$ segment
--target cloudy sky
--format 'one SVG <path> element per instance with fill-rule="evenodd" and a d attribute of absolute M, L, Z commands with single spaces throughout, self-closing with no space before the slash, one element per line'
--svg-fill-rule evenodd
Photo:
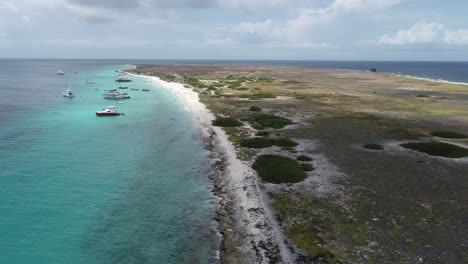
<path fill-rule="evenodd" d="M 0 0 L 0 58 L 125 58 L 158 59 L 266 59 L 349 60 L 468 60 L 468 2 L 459 0 L 256 0 Z"/>

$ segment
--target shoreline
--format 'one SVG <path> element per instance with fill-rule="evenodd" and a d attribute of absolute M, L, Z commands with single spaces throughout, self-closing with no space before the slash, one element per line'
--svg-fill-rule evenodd
<path fill-rule="evenodd" d="M 247 162 L 238 160 L 235 147 L 229 140 L 228 136 L 221 127 L 212 126 L 211 122 L 215 119 L 215 115 L 200 101 L 199 93 L 181 83 L 163 81 L 158 77 L 134 74 L 126 72 L 128 74 L 145 78 L 152 83 L 169 91 L 177 97 L 184 105 L 185 109 L 189 112 L 198 128 L 210 152 L 214 170 L 213 177 L 213 193 L 217 196 L 218 200 L 215 219 L 218 224 L 218 231 L 221 237 L 218 257 L 221 263 L 268 263 L 273 260 L 285 263 L 293 263 L 292 258 L 286 244 L 284 243 L 285 237 L 281 229 L 274 218 L 274 213 L 266 201 L 258 183 L 256 174 Z"/>

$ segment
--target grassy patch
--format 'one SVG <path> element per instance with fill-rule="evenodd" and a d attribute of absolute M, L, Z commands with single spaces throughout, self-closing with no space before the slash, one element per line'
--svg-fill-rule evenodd
<path fill-rule="evenodd" d="M 344 243 L 352 247 L 359 246 L 364 246 L 368 244 L 367 238 L 366 231 L 365 233 L 364 227 L 360 226 L 355 223 L 337 223 L 336 222 L 335 227 L 342 238 Z"/>
<path fill-rule="evenodd" d="M 293 225 L 285 231 L 292 239 L 297 246 L 305 251 L 310 255 L 313 256 L 330 257 L 331 255 L 328 250 L 321 246 L 323 243 L 322 239 L 315 234 L 314 230 L 306 225 Z"/>
<path fill-rule="evenodd" d="M 314 160 L 310 157 L 306 155 L 301 155 L 296 158 L 298 161 L 310 161 Z"/>
<path fill-rule="evenodd" d="M 302 181 L 307 178 L 307 175 L 296 160 L 291 159 L 287 157 L 275 155 L 262 155 L 257 158 L 252 167 L 252 168 L 256 170 L 259 175 L 264 181 L 272 183 L 297 183 Z"/>
<path fill-rule="evenodd" d="M 230 117 L 218 117 L 211 123 L 215 126 L 224 127 L 236 127 L 244 125 L 241 122 L 234 118 Z"/>
<path fill-rule="evenodd" d="M 277 129 L 285 127 L 287 125 L 293 124 L 293 122 L 289 119 L 270 114 L 258 113 L 259 114 L 255 114 L 250 118 L 253 122 L 265 127 L 277 128 Z"/>
<path fill-rule="evenodd" d="M 261 112 L 262 110 L 260 107 L 256 106 L 251 106 L 249 109 L 249 111 L 257 112 Z"/>
<path fill-rule="evenodd" d="M 411 143 L 401 144 L 402 147 L 413 150 L 421 152 L 428 154 L 432 156 L 438 156 L 450 158 L 462 158 L 468 156 L 468 149 L 456 145 L 435 141 L 429 142 Z"/>
<path fill-rule="evenodd" d="M 455 132 L 447 131 L 435 131 L 437 132 L 433 132 L 430 134 L 437 137 L 446 138 L 457 139 L 461 139 L 468 138 L 468 135 L 463 134 Z"/>
<path fill-rule="evenodd" d="M 384 150 L 384 147 L 383 146 L 378 144 L 368 143 L 369 144 L 365 144 L 364 143 L 363 148 L 371 150 Z"/>
<path fill-rule="evenodd" d="M 254 148 L 266 148 L 270 147 L 274 145 L 282 147 L 294 147 L 298 145 L 298 143 L 290 139 L 286 138 L 275 138 L 277 139 L 272 138 L 256 137 L 257 138 L 253 138 L 245 139 L 240 141 L 240 145 L 243 147 Z"/>
<path fill-rule="evenodd" d="M 186 81 L 186 83 L 194 87 L 203 88 L 207 87 L 206 86 L 204 83 L 200 82 L 200 80 L 196 78 L 192 77 L 189 77 Z"/>
<path fill-rule="evenodd" d="M 261 76 L 259 77 L 257 77 L 257 81 L 262 82 L 268 82 L 270 83 L 274 81 L 275 80 L 271 77 Z"/>
<path fill-rule="evenodd" d="M 314 166 L 311 164 L 305 163 L 301 163 L 300 165 L 303 170 L 306 171 L 311 171 L 315 170 Z"/>

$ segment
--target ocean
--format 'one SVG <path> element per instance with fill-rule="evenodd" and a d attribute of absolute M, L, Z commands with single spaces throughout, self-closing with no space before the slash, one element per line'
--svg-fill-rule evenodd
<path fill-rule="evenodd" d="M 127 90 L 132 98 L 121 104 L 103 99 L 104 90 L 117 88 L 115 70 L 127 68 L 129 65 L 95 61 L 1 60 L 0 65 L 0 197 L 0 263 L 206 263 L 215 262 L 219 240 L 214 219 L 214 212 L 217 201 L 211 192 L 210 171 L 210 160 L 199 131 L 194 128 L 193 119 L 173 94 L 140 78 L 133 77 L 133 82 L 124 85 L 134 88 L 150 88 L 149 92 Z M 113 104 L 126 115 L 117 117 L 96 117 L 94 112 Z M 70 84 L 76 96 L 72 98 L 65 98 L 61 94 Z M 54 73 L 59 69 L 67 72 L 63 77 Z M 96 84 L 85 84 L 87 79 L 94 80 Z"/>
<path fill-rule="evenodd" d="M 129 68 L 131 64 L 276 65 L 361 70 L 376 68 L 381 72 L 398 73 L 423 78 L 468 83 L 468 62 L 414 62 L 260 61 L 76 60 L 48 60 L 0 59 L 0 249 L 0 263 L 90 263 L 216 263 L 219 240 L 214 219 L 217 200 L 212 193 L 212 184 L 210 180 L 211 161 L 200 134 L 192 118 L 174 94 L 139 77 L 132 77 L 133 81 L 127 85 L 132 88 L 149 88 L 150 92 L 126 90 L 132 98 L 121 104 L 103 99 L 104 90 L 118 88 L 116 70 Z M 94 112 L 115 104 L 126 116 L 104 118 L 96 117 Z M 65 99 L 61 94 L 70 84 L 76 97 Z M 62 76 L 54 74 L 59 69 L 67 73 Z M 95 84 L 86 84 L 86 80 L 94 80 Z"/>

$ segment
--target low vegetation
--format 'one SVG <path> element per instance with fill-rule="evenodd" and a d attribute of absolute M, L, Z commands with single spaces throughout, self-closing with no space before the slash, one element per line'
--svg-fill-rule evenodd
<path fill-rule="evenodd" d="M 238 127 L 243 125 L 243 123 L 234 118 L 230 117 L 218 117 L 211 123 L 215 126 L 224 127 Z"/>
<path fill-rule="evenodd" d="M 260 107 L 256 106 L 251 106 L 249 109 L 249 111 L 257 112 L 261 112 L 262 110 Z"/>
<path fill-rule="evenodd" d="M 259 125 L 263 127 L 269 127 L 279 129 L 285 127 L 285 126 L 293 124 L 293 122 L 289 119 L 282 117 L 277 116 L 272 114 L 259 113 L 251 116 L 251 123 L 254 123 Z"/>
<path fill-rule="evenodd" d="M 314 160 L 310 157 L 306 155 L 301 155 L 296 158 L 298 161 L 310 161 Z"/>
<path fill-rule="evenodd" d="M 257 133 L 256 131 L 256 136 L 263 137 L 269 136 L 269 132 L 267 131 L 258 131 Z"/>
<path fill-rule="evenodd" d="M 371 143 L 367 143 L 369 144 L 365 144 L 364 143 L 363 148 L 371 150 L 384 150 L 384 147 L 382 145 Z"/>
<path fill-rule="evenodd" d="M 204 88 L 207 86 L 198 79 L 193 77 L 189 77 L 188 79 L 187 77 L 186 83 L 194 87 L 203 88 Z"/>
<path fill-rule="evenodd" d="M 276 98 L 276 96 L 272 94 L 266 93 L 257 93 L 253 94 L 243 94 L 238 97 L 241 98 L 246 98 L 250 100 L 258 100 L 270 98 Z"/>
<path fill-rule="evenodd" d="M 300 165 L 303 170 L 306 171 L 313 171 L 315 169 L 313 165 L 311 164 L 305 163 L 301 163 Z"/>
<path fill-rule="evenodd" d="M 275 80 L 271 77 L 259 76 L 261 77 L 257 77 L 257 81 L 264 82 L 268 82 L 270 83 L 274 81 Z"/>
<path fill-rule="evenodd" d="M 240 141 L 240 145 L 243 147 L 254 148 L 265 148 L 272 147 L 273 145 L 281 147 L 294 147 L 298 145 L 298 143 L 290 139 L 286 138 L 272 138 L 257 137 L 253 138 L 245 139 Z"/>
<path fill-rule="evenodd" d="M 422 98 L 427 98 L 431 96 L 424 94 L 423 94 L 418 94 L 417 97 Z"/>
<path fill-rule="evenodd" d="M 271 183 L 297 183 L 302 181 L 307 178 L 307 174 L 296 160 L 291 159 L 287 157 L 275 155 L 260 155 L 253 164 L 252 168 L 257 171 L 258 175 L 265 181 Z"/>
<path fill-rule="evenodd" d="M 460 139 L 463 139 L 468 138 L 468 135 L 455 132 L 447 131 L 435 131 L 437 132 L 432 132 L 431 135 L 442 138 Z"/>
<path fill-rule="evenodd" d="M 307 195 L 300 195 L 289 193 L 282 193 L 280 194 L 271 194 L 272 202 L 273 207 L 278 214 L 280 221 L 286 229 L 286 233 L 297 246 L 306 252 L 315 259 L 321 259 L 316 263 L 375 263 L 375 261 L 366 262 L 359 258 L 358 252 L 359 248 L 368 244 L 367 232 L 364 224 L 354 220 L 354 216 L 351 211 L 343 210 L 343 206 L 332 203 L 323 198 L 318 198 Z M 310 260 L 303 263 L 315 263 L 315 261 Z M 344 247 L 351 250 L 343 250 Z"/>
<path fill-rule="evenodd" d="M 412 143 L 401 144 L 402 147 L 413 150 L 421 152 L 428 154 L 432 156 L 438 156 L 450 158 L 459 158 L 468 157 L 468 149 L 456 145 L 435 141 L 426 142 Z"/>

